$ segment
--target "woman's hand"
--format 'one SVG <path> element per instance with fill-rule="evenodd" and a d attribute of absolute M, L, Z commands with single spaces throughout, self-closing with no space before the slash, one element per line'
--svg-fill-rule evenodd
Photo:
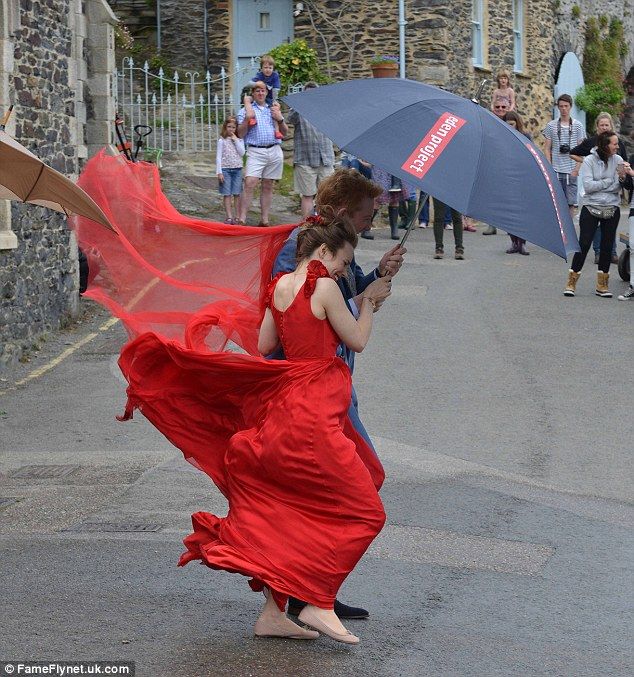
<path fill-rule="evenodd" d="M 224 183 L 224 176 L 222 173 L 218 173 L 217 176 L 219 183 Z"/>
<path fill-rule="evenodd" d="M 366 298 L 371 302 L 374 313 L 378 310 L 386 299 L 391 295 L 391 289 L 392 281 L 390 276 L 385 276 L 374 281 L 368 285 L 362 294 L 362 303 Z"/>

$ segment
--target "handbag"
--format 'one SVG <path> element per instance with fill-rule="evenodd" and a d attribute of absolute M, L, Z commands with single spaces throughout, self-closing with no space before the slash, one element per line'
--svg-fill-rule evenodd
<path fill-rule="evenodd" d="M 602 220 L 609 220 L 615 215 L 617 208 L 616 206 L 592 206 L 586 204 L 585 207 L 589 212 L 593 216 Z"/>

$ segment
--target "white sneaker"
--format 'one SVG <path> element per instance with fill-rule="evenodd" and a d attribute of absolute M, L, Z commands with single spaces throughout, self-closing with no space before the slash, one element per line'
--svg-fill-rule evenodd
<path fill-rule="evenodd" d="M 422 229 L 424 229 L 428 227 L 428 223 L 426 222 L 420 222 L 418 227 Z"/>
<path fill-rule="evenodd" d="M 453 230 L 453 224 L 451 223 L 444 225 L 445 230 L 449 230 L 449 231 Z"/>
<path fill-rule="evenodd" d="M 625 301 L 634 299 L 634 287 L 630 286 L 627 291 L 623 294 L 618 296 L 618 300 L 620 300 Z"/>

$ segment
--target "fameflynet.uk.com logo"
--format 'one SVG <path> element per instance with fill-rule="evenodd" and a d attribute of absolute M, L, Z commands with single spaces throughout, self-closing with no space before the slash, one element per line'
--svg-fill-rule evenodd
<path fill-rule="evenodd" d="M 402 166 L 402 169 L 414 176 L 420 178 L 426 174 L 438 158 L 447 147 L 450 141 L 460 128 L 466 124 L 466 120 L 447 112 L 442 114 L 414 150 Z"/>

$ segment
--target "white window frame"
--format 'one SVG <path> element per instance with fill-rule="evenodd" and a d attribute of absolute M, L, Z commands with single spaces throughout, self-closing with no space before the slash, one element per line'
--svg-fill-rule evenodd
<path fill-rule="evenodd" d="M 484 32 L 484 17 L 485 11 L 484 4 L 484 0 L 472 0 L 471 34 L 472 36 L 472 62 L 475 67 L 484 67 L 485 63 L 484 58 L 484 45 L 485 41 Z"/>
<path fill-rule="evenodd" d="M 514 56 L 514 72 L 519 73 L 523 73 L 525 69 L 524 38 L 524 0 L 513 0 L 513 34 Z"/>

